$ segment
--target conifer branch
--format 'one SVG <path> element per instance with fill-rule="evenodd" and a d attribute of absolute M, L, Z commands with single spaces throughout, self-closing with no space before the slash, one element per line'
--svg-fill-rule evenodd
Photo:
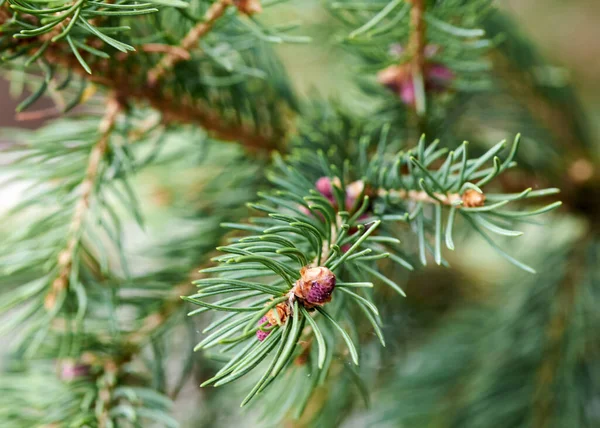
<path fill-rule="evenodd" d="M 130 70 L 126 71 L 115 67 L 107 60 L 98 61 L 94 74 L 88 75 L 81 67 L 79 63 L 74 57 L 66 55 L 59 49 L 48 48 L 44 56 L 51 63 L 60 65 L 83 77 L 90 82 L 101 85 L 113 91 L 119 99 L 146 103 L 161 113 L 165 122 L 173 123 L 198 125 L 215 138 L 224 141 L 237 142 L 252 151 L 270 150 L 280 145 L 285 136 L 278 131 L 274 133 L 263 133 L 243 124 L 231 124 L 222 117 L 207 104 L 199 100 L 194 101 L 187 98 L 182 98 L 163 91 L 157 91 L 147 84 L 135 85 L 141 80 L 134 74 L 137 70 Z"/>
<path fill-rule="evenodd" d="M 545 127 L 550 130 L 552 135 L 556 136 L 556 141 L 562 145 L 564 149 L 568 150 L 570 157 L 575 158 L 579 156 L 583 156 L 587 151 L 586 142 L 582 141 L 581 137 L 577 135 L 572 124 L 573 120 L 569 112 L 559 106 L 553 105 L 546 100 L 535 87 L 534 83 L 521 72 L 513 67 L 509 59 L 500 52 L 494 52 L 492 59 L 499 74 L 503 77 L 502 82 L 507 85 L 510 92 L 515 98 L 521 100 L 534 118 Z"/>
<path fill-rule="evenodd" d="M 51 289 L 45 298 L 44 305 L 47 310 L 52 310 L 56 304 L 57 296 L 67 288 L 75 256 L 81 235 L 81 230 L 90 204 L 90 200 L 95 189 L 101 163 L 109 149 L 109 142 L 111 133 L 114 128 L 121 106 L 117 99 L 111 96 L 107 102 L 105 115 L 100 122 L 98 130 L 100 136 L 96 144 L 91 150 L 85 177 L 80 186 L 81 194 L 75 208 L 69 230 L 69 238 L 65 249 L 59 253 L 58 266 L 59 272 L 58 276 L 52 283 Z"/>
<path fill-rule="evenodd" d="M 137 353 L 146 342 L 164 323 L 169 317 L 182 308 L 183 304 L 180 296 L 188 294 L 194 289 L 190 281 L 197 279 L 197 275 L 190 275 L 190 280 L 176 286 L 158 309 L 141 320 L 141 326 L 135 331 L 129 334 L 125 340 L 127 349 L 133 354 Z"/>
<path fill-rule="evenodd" d="M 98 392 L 98 399 L 102 405 L 98 414 L 97 415 L 97 419 L 99 428 L 107 428 L 113 426 L 110 415 L 111 406 L 110 404 L 113 400 L 113 392 L 117 385 L 116 382 L 119 370 L 119 365 L 114 360 L 108 359 L 103 364 L 103 372 L 99 383 L 101 385 Z"/>
<path fill-rule="evenodd" d="M 206 12 L 201 22 L 192 28 L 182 40 L 179 48 L 183 51 L 188 53 L 197 46 L 199 40 L 208 33 L 210 32 L 217 20 L 223 16 L 232 2 L 231 0 L 218 0 L 210 6 Z M 148 72 L 148 85 L 155 86 L 158 81 L 162 78 L 164 74 L 180 61 L 184 59 L 179 53 L 171 52 L 164 56 L 157 65 Z"/>
<path fill-rule="evenodd" d="M 53 67 L 57 65 L 79 76 L 85 81 L 100 85 L 112 91 L 122 104 L 133 102 L 147 104 L 162 113 L 164 122 L 199 125 L 213 137 L 220 140 L 237 142 L 252 151 L 266 151 L 279 147 L 285 137 L 287 124 L 278 123 L 274 126 L 266 126 L 234 117 L 225 117 L 223 112 L 219 110 L 217 101 L 213 107 L 213 101 L 167 90 L 157 91 L 154 85 L 149 83 L 149 74 L 164 76 L 161 64 L 149 72 L 142 64 L 129 61 L 129 66 L 119 68 L 115 63 L 115 59 L 122 63 L 132 55 L 126 51 L 116 53 L 114 59 L 96 55 L 87 51 L 83 51 L 74 56 L 72 51 L 63 44 L 45 41 L 46 33 L 29 38 L 8 39 L 8 44 L 2 47 L 11 54 L 16 51 L 20 54 L 35 55 L 41 60 Z M 167 55 L 162 59 L 170 65 L 189 58 L 189 52 L 200 37 L 208 33 L 218 18 L 223 15 L 230 4 L 234 4 L 242 13 L 251 14 L 260 9 L 258 2 L 231 2 L 231 0 L 220 0 L 211 7 L 212 12 L 207 13 L 207 20 L 196 26 L 188 35 L 181 47 L 153 43 L 141 46 L 140 51 L 154 53 L 164 51 Z M 13 17 L 4 3 L 0 8 L 0 26 L 9 23 Z M 113 49 L 100 40 L 94 40 L 94 48 L 96 52 Z M 286 112 L 281 109 L 275 113 L 285 116 Z M 36 51 L 36 46 L 44 46 Z M 257 116 L 263 118 L 260 111 Z M 82 61 L 87 68 L 82 68 Z"/>
<path fill-rule="evenodd" d="M 578 292 L 577 288 L 581 285 L 582 279 L 581 267 L 586 265 L 585 255 L 590 242 L 589 238 L 576 244 L 565 266 L 566 271 L 564 276 L 558 284 L 555 299 L 557 303 L 555 310 L 549 317 L 546 327 L 546 334 L 544 348 L 544 356 L 537 370 L 535 384 L 535 404 L 532 409 L 532 426 L 541 428 L 549 425 L 552 411 L 556 404 L 555 399 L 556 390 L 554 386 L 563 355 L 567 338 L 569 324 L 573 319 Z"/>

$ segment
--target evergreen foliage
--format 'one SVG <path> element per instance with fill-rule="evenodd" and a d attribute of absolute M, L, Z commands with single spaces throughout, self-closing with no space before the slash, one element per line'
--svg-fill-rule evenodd
<path fill-rule="evenodd" d="M 486 0 L 427 0 L 325 1 L 339 47 L 357 62 L 356 82 L 366 103 L 363 110 L 317 97 L 299 100 L 272 45 L 311 42 L 291 31 L 298 26 L 261 12 L 280 7 L 280 1 L 238 0 L 56 0 L 0 0 L 0 63 L 15 92 L 29 93 L 16 109 L 21 117 L 55 117 L 37 130 L 5 129 L 1 134 L 12 142 L 4 154 L 9 159 L 4 185 L 21 185 L 23 197 L 4 214 L 0 256 L 1 333 L 9 339 L 0 384 L 0 427 L 226 426 L 244 420 L 248 426 L 338 426 L 351 419 L 377 426 L 536 427 L 597 426 L 596 322 L 597 266 L 596 206 L 584 193 L 596 182 L 576 171 L 593 168 L 594 147 L 571 87 L 550 79 L 549 68 L 512 24 Z M 580 242 L 565 237 L 546 246 L 539 238 L 539 222 L 546 232 L 569 222 L 546 215 L 560 206 L 557 184 L 569 190 L 563 201 L 581 216 Z M 476 271 L 490 261 L 487 249 L 471 254 L 480 242 L 492 249 L 499 285 L 477 297 Z M 51 109 L 33 110 L 42 97 L 53 100 Z M 445 291 L 430 282 L 443 269 Z M 440 291 L 445 310 L 428 307 Z M 186 408 L 181 402 L 190 397 L 203 408 Z M 565 176 L 564 162 L 580 167 Z"/>

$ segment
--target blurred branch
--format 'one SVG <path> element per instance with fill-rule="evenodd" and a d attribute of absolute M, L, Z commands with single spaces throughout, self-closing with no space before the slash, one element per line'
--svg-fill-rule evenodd
<path fill-rule="evenodd" d="M 569 110 L 559 105 L 553 105 L 536 90 L 536 86 L 526 74 L 512 66 L 511 61 L 499 51 L 495 51 L 492 56 L 492 60 L 494 63 L 494 68 L 499 74 L 513 96 L 522 101 L 533 116 L 537 120 L 553 134 L 556 136 L 556 140 L 571 157 L 575 158 L 583 155 L 586 150 L 586 145 L 576 134 L 573 130 L 573 119 Z"/>
<path fill-rule="evenodd" d="M 552 423 L 553 410 L 555 410 L 555 390 L 553 386 L 554 381 L 559 372 L 560 363 L 564 352 L 568 326 L 572 320 L 576 298 L 577 288 L 581 281 L 582 270 L 586 265 L 585 255 L 590 241 L 589 238 L 575 245 L 567 263 L 567 272 L 558 287 L 555 299 L 556 305 L 555 311 L 548 321 L 546 333 L 547 340 L 545 344 L 544 357 L 536 375 L 535 404 L 532 410 L 532 427 L 545 427 Z"/>
<path fill-rule="evenodd" d="M 44 304 L 47 310 L 52 310 L 56 303 L 58 295 L 68 287 L 74 258 L 81 235 L 81 231 L 90 202 L 91 195 L 94 191 L 99 174 L 101 162 L 104 158 L 109 148 L 110 136 L 121 108 L 119 102 L 111 95 L 107 102 L 105 115 L 100 122 L 98 130 L 100 137 L 98 141 L 91 151 L 85 176 L 80 186 L 81 194 L 75 208 L 69 231 L 69 238 L 65 249 L 59 253 L 58 262 L 59 276 L 52 282 L 52 288 L 45 297 Z"/>
<path fill-rule="evenodd" d="M 162 90 L 158 91 L 149 81 L 147 70 L 140 66 L 132 67 L 119 67 L 109 58 L 100 58 L 87 52 L 79 53 L 85 62 L 93 65 L 94 74 L 89 74 L 82 68 L 81 63 L 72 53 L 60 44 L 50 43 L 40 58 L 52 65 L 58 65 L 79 75 L 89 82 L 103 86 L 113 91 L 117 99 L 124 105 L 128 102 L 146 103 L 162 113 L 164 122 L 184 124 L 188 123 L 198 125 L 218 140 L 238 142 L 250 150 L 270 150 L 279 146 L 285 137 L 286 129 L 268 129 L 255 127 L 224 118 L 221 113 L 206 101 L 201 101 Z M 180 49 L 170 46 L 162 67 L 159 63 L 151 73 L 159 78 L 166 71 L 159 71 L 165 65 L 169 66 L 186 57 L 186 55 L 198 38 L 210 30 L 215 20 L 224 13 L 225 9 L 214 8 L 211 25 L 198 25 L 188 36 L 187 40 Z M 43 43 L 41 36 L 11 40 L 13 48 L 23 47 L 32 51 L 37 44 Z M 0 7 L 0 26 L 11 21 L 12 16 L 5 6 L 6 3 Z M 153 44 L 146 49 L 140 50 L 154 52 L 165 49 Z M 225 8 L 231 2 L 224 0 L 215 4 Z M 122 59 L 118 55 L 114 58 L 118 61 Z"/>
<path fill-rule="evenodd" d="M 412 6 L 410 14 L 410 25 L 411 27 L 408 48 L 411 60 L 411 68 L 415 94 L 415 105 L 417 114 L 420 119 L 424 116 L 426 109 L 426 103 L 424 83 L 425 50 L 426 44 L 426 23 L 424 18 L 425 10 L 425 0 L 411 0 Z"/>
<path fill-rule="evenodd" d="M 183 51 L 187 53 L 197 45 L 199 40 L 210 31 L 217 20 L 224 15 L 227 9 L 231 4 L 231 0 L 218 0 L 212 4 L 206 12 L 202 21 L 192 28 L 183 39 L 179 47 Z M 170 69 L 178 62 L 185 58 L 173 52 L 171 52 L 164 56 L 157 65 L 148 72 L 148 84 L 153 87 L 163 76 Z"/>

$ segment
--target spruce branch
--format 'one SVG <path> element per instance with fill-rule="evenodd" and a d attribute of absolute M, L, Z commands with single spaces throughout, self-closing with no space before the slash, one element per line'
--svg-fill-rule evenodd
<path fill-rule="evenodd" d="M 121 108 L 119 101 L 111 96 L 107 100 L 105 113 L 99 124 L 98 131 L 100 137 L 90 153 L 88 164 L 84 179 L 80 184 L 81 194 L 75 206 L 74 212 L 69 229 L 69 238 L 65 249 L 59 255 L 57 264 L 59 271 L 58 277 L 52 283 L 51 289 L 45 297 L 44 304 L 47 310 L 52 311 L 57 301 L 57 296 L 68 287 L 74 258 L 82 233 L 81 229 L 90 205 L 90 200 L 96 188 L 101 163 L 109 148 L 109 141 Z"/>
<path fill-rule="evenodd" d="M 136 76 L 115 67 L 108 61 L 99 61 L 95 67 L 96 73 L 87 77 L 75 58 L 64 56 L 63 52 L 48 48 L 44 57 L 51 63 L 60 65 L 69 70 L 84 77 L 88 81 L 105 87 L 117 94 L 119 99 L 147 104 L 161 113 L 164 122 L 176 124 L 192 124 L 197 125 L 208 132 L 211 136 L 219 140 L 239 143 L 251 151 L 260 151 L 272 149 L 280 145 L 285 134 L 283 130 L 260 131 L 244 124 L 233 124 L 224 119 L 220 114 L 204 102 L 159 91 L 145 83 L 137 85 L 140 80 L 145 80 L 144 76 Z"/>
<path fill-rule="evenodd" d="M 229 362 L 212 378 L 202 385 L 223 385 L 246 375 L 274 352 L 267 369 L 242 403 L 246 404 L 267 387 L 291 362 L 308 354 L 317 359 L 317 372 L 325 370 L 324 365 L 331 357 L 333 337 L 322 338 L 331 333 L 339 334 L 355 364 L 359 362 L 359 348 L 339 320 L 347 309 L 347 302 L 353 302 L 362 310 L 383 344 L 378 310 L 372 301 L 372 295 L 360 292 L 373 287 L 373 283 L 384 283 L 403 295 L 403 290 L 381 270 L 378 261 L 387 258 L 406 269 L 414 269 L 400 248 L 395 224 L 399 221 L 409 224 L 419 239 L 419 257 L 424 265 L 426 252 L 431 252 L 437 264 L 443 263 L 441 248 L 444 234 L 448 248 L 453 249 L 452 229 L 458 213 L 501 254 L 516 265 L 531 272 L 531 268 L 500 250 L 482 229 L 487 229 L 504 235 L 517 236 L 517 232 L 500 227 L 496 222 L 500 218 L 519 218 L 546 212 L 561 204 L 555 203 L 530 212 L 502 211 L 504 205 L 528 197 L 538 197 L 556 193 L 556 188 L 534 192 L 530 188 L 518 194 L 506 195 L 482 192 L 481 188 L 511 166 L 520 141 L 517 137 L 508 157 L 502 161 L 496 156 L 506 145 L 502 141 L 480 157 L 468 159 L 466 142 L 455 151 L 437 149 L 439 141 L 427 146 L 423 137 L 417 147 L 393 155 L 387 147 L 394 146 L 383 130 L 372 153 L 367 135 L 362 138 L 357 159 L 344 159 L 339 169 L 325 154 L 306 147 L 294 152 L 287 163 L 276 156 L 274 170 L 268 177 L 278 190 L 270 194 L 260 193 L 262 201 L 249 206 L 269 216 L 251 218 L 249 224 L 226 224 L 231 228 L 252 233 L 218 249 L 226 254 L 212 259 L 220 264 L 202 271 L 216 276 L 197 280 L 198 292 L 183 299 L 201 307 L 188 313 L 192 315 L 213 311 L 229 313 L 204 330 L 209 334 L 194 349 L 208 349 L 220 346 L 231 352 Z M 450 209 L 446 229 L 442 223 L 443 208 Z M 322 325 L 332 325 L 332 331 L 326 333 Z M 364 177 L 351 182 L 349 176 Z M 305 346 L 315 340 L 319 346 Z M 432 235 L 433 245 L 428 242 L 427 235 Z"/>
<path fill-rule="evenodd" d="M 494 43 L 485 37 L 485 31 L 479 27 L 489 5 L 490 0 L 476 0 L 460 3 L 392 0 L 372 3 L 360 3 L 336 0 L 328 3 L 332 13 L 351 30 L 343 45 L 362 61 L 361 73 L 357 77 L 366 94 L 380 103 L 374 116 L 383 121 L 398 124 L 396 132 L 404 132 L 408 138 L 414 138 L 406 129 L 417 129 L 417 135 L 425 132 L 438 134 L 451 132 L 457 117 L 464 113 L 464 103 L 475 93 L 489 89 L 491 83 L 490 74 L 491 64 L 486 55 Z"/>
<path fill-rule="evenodd" d="M 25 40 L 8 38 L 18 32 L 9 26 L 0 49 L 6 53 L 6 59 L 17 62 L 20 57 L 27 55 L 36 60 L 45 76 L 29 98 L 20 105 L 19 110 L 27 108 L 48 91 L 57 92 L 72 85 L 72 75 L 78 76 L 82 88 L 79 94 L 64 107 L 66 111 L 84 100 L 86 82 L 100 85 L 112 91 L 123 104 L 134 102 L 151 106 L 162 113 L 166 122 L 199 125 L 215 138 L 225 141 L 237 141 L 251 150 L 269 150 L 279 146 L 285 138 L 293 105 L 292 96 L 274 99 L 273 86 L 284 84 L 276 74 L 282 72 L 279 65 L 264 56 L 264 48 L 258 40 L 250 53 L 247 47 L 238 51 L 235 43 L 227 44 L 227 52 L 206 51 L 202 57 L 189 60 L 192 36 L 200 30 L 201 35 L 206 35 L 209 28 L 198 25 L 190 33 L 190 37 L 184 48 L 170 45 L 171 40 L 167 36 L 154 37 L 152 43 L 142 43 L 138 52 L 134 54 L 113 39 L 105 35 L 88 46 L 86 35 L 73 36 L 67 46 L 63 43 L 51 43 L 42 39 L 45 34 L 33 34 Z M 148 82 L 148 73 L 154 68 L 158 52 L 165 52 L 169 62 L 187 59 L 188 64 L 178 68 L 184 70 L 170 75 L 161 92 Z M 247 34 L 249 30 L 240 31 L 238 22 L 234 20 L 221 31 L 233 35 Z M 241 12 L 250 14 L 257 7 L 253 2 L 232 2 Z M 3 8 L 0 25 L 10 25 L 16 16 Z M 57 69 L 69 71 L 65 82 L 55 82 Z M 147 29 L 141 18 L 136 17 L 135 22 L 140 22 L 137 37 L 142 37 Z M 246 79 L 254 79 L 258 81 L 250 85 L 240 83 L 240 77 L 245 75 Z M 236 56 L 236 62 L 243 61 L 247 64 L 233 64 L 230 57 L 223 59 L 223 54 Z M 197 78 L 198 69 L 209 75 L 202 76 L 200 84 Z M 82 25 L 88 28 L 84 19 L 77 28 Z M 231 81 L 224 86 L 220 80 Z M 77 53 L 72 56 L 73 48 Z M 228 2 L 218 3 L 224 6 Z"/>

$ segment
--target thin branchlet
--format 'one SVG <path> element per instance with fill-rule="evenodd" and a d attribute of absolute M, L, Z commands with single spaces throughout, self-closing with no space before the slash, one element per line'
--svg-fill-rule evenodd
<path fill-rule="evenodd" d="M 147 80 L 149 85 L 153 87 L 157 84 L 160 79 L 180 61 L 189 58 L 189 52 L 196 47 L 200 39 L 210 32 L 217 20 L 223 16 L 232 2 L 231 0 L 218 0 L 210 6 L 206 12 L 201 22 L 192 28 L 182 40 L 179 46 L 180 50 L 167 53 L 156 66 L 149 70 Z M 188 53 L 187 58 L 180 54 L 182 52 Z"/>
<path fill-rule="evenodd" d="M 107 101 L 105 113 L 98 126 L 99 139 L 90 152 L 85 176 L 80 186 L 81 193 L 76 203 L 68 234 L 68 240 L 65 249 L 59 253 L 57 266 L 59 271 L 57 278 L 52 282 L 51 289 L 45 297 L 44 306 L 49 310 L 53 309 L 57 301 L 57 296 L 69 287 L 69 281 L 75 257 L 82 233 L 82 229 L 90 204 L 90 200 L 94 193 L 101 170 L 101 164 L 110 146 L 109 143 L 111 134 L 115 126 L 121 107 L 120 103 L 112 95 Z"/>
<path fill-rule="evenodd" d="M 420 117 L 424 116 L 426 110 L 426 106 L 424 82 L 425 52 L 426 42 L 426 23 L 424 18 L 425 10 L 425 0 L 409 0 L 412 4 L 410 15 L 410 35 L 408 45 L 413 83 L 415 91 L 415 105 L 418 116 Z"/>

